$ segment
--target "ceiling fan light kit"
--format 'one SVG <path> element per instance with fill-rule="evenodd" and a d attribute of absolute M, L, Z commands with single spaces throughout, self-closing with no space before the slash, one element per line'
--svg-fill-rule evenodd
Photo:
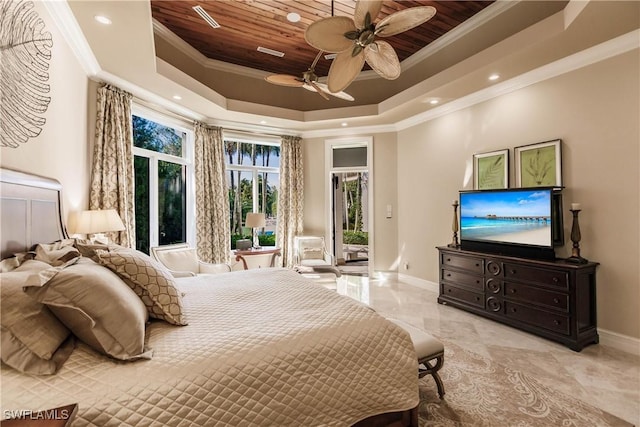
<path fill-rule="evenodd" d="M 305 32 L 305 40 L 312 46 L 322 51 L 338 54 L 330 67 L 327 83 L 330 92 L 339 92 L 344 90 L 358 75 L 366 61 L 372 69 L 382 77 L 391 80 L 398 78 L 401 72 L 401 67 L 396 52 L 390 44 L 377 38 L 380 37 L 390 37 L 415 27 L 431 19 L 436 14 L 436 9 L 431 6 L 421 6 L 405 9 L 387 16 L 377 23 L 373 22 L 381 10 L 382 0 L 367 1 L 361 0 L 356 3 L 354 18 L 340 17 L 331 17 L 322 19 L 311 24 Z"/>

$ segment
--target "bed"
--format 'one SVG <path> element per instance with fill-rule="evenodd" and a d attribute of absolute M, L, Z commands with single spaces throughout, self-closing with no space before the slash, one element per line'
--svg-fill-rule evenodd
<path fill-rule="evenodd" d="M 271 268 L 176 279 L 188 325 L 178 326 L 154 319 L 146 323 L 144 334 L 145 350 L 152 351 L 152 357 L 125 361 L 106 356 L 79 340 L 63 366 L 54 375 L 34 375 L 22 373 L 4 364 L 1 369 L 2 394 L 1 409 L 4 415 L 19 410 L 38 410 L 78 403 L 74 426 L 166 425 L 171 426 L 212 425 L 245 426 L 282 426 L 417 425 L 418 386 L 416 355 L 408 333 L 380 316 L 367 306 L 335 293 L 287 269 Z M 64 239 L 66 234 L 60 212 L 60 186 L 53 180 L 2 169 L 2 257 L 29 249 L 33 244 Z"/>

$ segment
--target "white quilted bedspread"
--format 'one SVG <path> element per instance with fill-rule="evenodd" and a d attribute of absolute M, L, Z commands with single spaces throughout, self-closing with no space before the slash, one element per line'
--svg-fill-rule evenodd
<path fill-rule="evenodd" d="M 1 410 L 44 409 L 76 402 L 80 405 L 74 426 L 94 425 L 99 426 L 348 426 L 371 415 L 414 408 L 418 403 L 417 366 L 415 353 L 408 334 L 367 307 L 347 297 L 340 296 L 286 269 L 264 269 L 179 279 L 189 326 L 179 327 L 156 321 L 147 328 L 148 345 L 154 350 L 152 361 L 119 362 L 98 354 L 80 343 L 61 370 L 55 376 L 41 377 L 21 374 L 3 365 L 1 373 Z"/>

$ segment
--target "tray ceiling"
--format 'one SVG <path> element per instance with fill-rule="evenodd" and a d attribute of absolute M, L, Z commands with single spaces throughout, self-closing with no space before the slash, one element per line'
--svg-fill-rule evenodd
<path fill-rule="evenodd" d="M 305 30 L 311 23 L 323 18 L 333 16 L 353 16 L 355 0 L 240 0 L 228 1 L 152 0 L 151 5 L 152 17 L 207 58 L 272 73 L 297 75 L 308 69 L 318 52 L 306 43 L 304 37 Z M 416 6 L 431 5 L 438 9 L 435 17 L 418 27 L 386 39 L 395 49 L 401 62 L 493 3 L 493 1 L 397 1 L 385 0 L 378 19 L 400 10 Z M 215 29 L 193 10 L 194 6 L 200 6 L 220 27 Z M 324 58 L 316 65 L 316 73 L 320 76 L 327 75 L 331 62 Z M 258 46 L 281 52 L 285 55 L 278 57 L 257 51 Z M 288 13 L 296 13 L 301 17 L 298 22 L 290 22 L 287 18 Z"/>

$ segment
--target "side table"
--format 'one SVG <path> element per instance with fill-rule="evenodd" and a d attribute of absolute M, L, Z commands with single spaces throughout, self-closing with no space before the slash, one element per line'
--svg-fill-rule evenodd
<path fill-rule="evenodd" d="M 275 267 L 275 260 L 277 256 L 281 256 L 281 252 L 280 248 L 274 247 L 262 247 L 260 248 L 253 248 L 246 250 L 235 250 L 234 252 L 236 261 L 241 261 L 244 269 L 254 268 Z"/>

